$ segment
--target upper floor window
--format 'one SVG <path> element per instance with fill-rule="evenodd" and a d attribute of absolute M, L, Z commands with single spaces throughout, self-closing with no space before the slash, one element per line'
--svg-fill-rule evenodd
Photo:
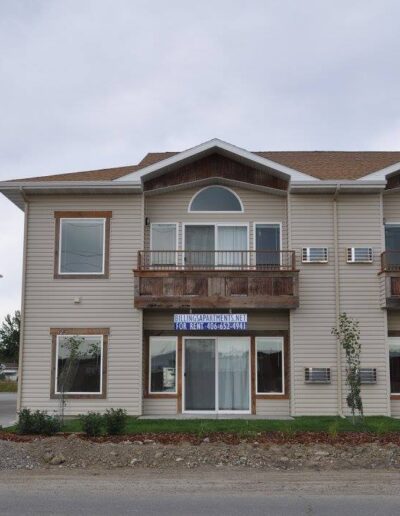
<path fill-rule="evenodd" d="M 196 193 L 189 205 L 189 212 L 242 212 L 244 211 L 242 203 L 239 197 L 231 190 L 225 187 L 217 186 L 211 186 L 203 189 Z"/>
<path fill-rule="evenodd" d="M 80 277 L 106 277 L 108 269 L 109 227 L 109 212 L 56 212 L 56 257 L 57 267 L 55 273 L 55 277 L 73 277 L 77 275 Z"/>

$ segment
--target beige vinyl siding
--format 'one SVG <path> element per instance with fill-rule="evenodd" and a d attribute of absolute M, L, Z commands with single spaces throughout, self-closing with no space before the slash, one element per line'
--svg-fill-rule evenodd
<path fill-rule="evenodd" d="M 149 218 L 151 223 L 164 222 L 170 223 L 174 222 L 179 223 L 178 234 L 179 249 L 182 249 L 183 234 L 182 223 L 197 222 L 204 222 L 251 223 L 249 229 L 250 247 L 253 248 L 253 222 L 275 222 L 282 223 L 282 248 L 287 249 L 286 199 L 286 197 L 244 188 L 230 188 L 241 198 L 244 208 L 244 213 L 188 213 L 189 204 L 192 198 L 200 189 L 199 187 L 191 188 L 156 195 L 152 195 L 145 198 L 145 216 Z M 145 243 L 146 249 L 150 249 L 150 226 L 145 227 Z"/>
<path fill-rule="evenodd" d="M 296 251 L 299 274 L 299 289 L 300 307 L 290 313 L 291 323 L 292 375 L 291 400 L 291 415 L 332 415 L 337 413 L 336 339 L 331 335 L 331 329 L 335 322 L 335 288 L 333 206 L 331 195 L 292 194 L 290 198 L 291 227 L 290 232 L 291 248 Z M 307 385 L 304 381 L 304 367 L 331 367 L 332 382 L 330 385 Z M 301 264 L 301 248 L 310 247 L 327 247 L 329 259 L 328 264 Z"/>
<path fill-rule="evenodd" d="M 338 202 L 340 285 L 340 309 L 358 320 L 360 325 L 362 351 L 361 358 L 361 367 L 377 367 L 377 385 L 368 385 L 362 386 L 362 396 L 365 415 L 389 414 L 390 407 L 389 399 L 387 369 L 386 330 L 385 311 L 381 309 L 379 301 L 380 297 L 380 279 L 378 275 L 380 268 L 380 255 L 382 248 L 382 220 L 380 198 L 379 194 L 362 195 L 340 195 Z M 374 258 L 372 264 L 346 264 L 346 247 L 372 247 Z M 343 407 L 347 409 L 345 401 L 346 388 L 343 388 Z"/>
<path fill-rule="evenodd" d="M 400 224 L 400 193 L 388 190 L 383 196 L 383 216 L 386 223 L 396 223 Z"/>
<path fill-rule="evenodd" d="M 137 251 L 142 247 L 142 201 L 139 195 L 114 195 L 66 196 L 35 196 L 30 200 L 28 225 L 26 283 L 25 304 L 25 324 L 22 389 L 22 407 L 51 410 L 58 410 L 58 400 L 50 400 L 51 338 L 48 330 L 52 327 L 110 327 L 108 353 L 107 398 L 94 400 L 75 399 L 67 401 L 66 414 L 75 414 L 91 410 L 103 410 L 110 407 L 123 407 L 131 414 L 140 414 L 142 402 L 142 313 L 133 308 L 133 270 L 137 257 Z M 55 224 L 54 214 L 55 210 L 112 210 L 110 245 L 110 279 L 53 279 Z M 77 295 L 82 299 L 78 305 L 72 302 Z"/>
<path fill-rule="evenodd" d="M 256 412 L 257 416 L 266 417 L 272 417 L 276 418 L 283 417 L 288 417 L 290 414 L 290 403 L 288 399 L 267 400 L 257 399 L 256 402 Z"/>
<path fill-rule="evenodd" d="M 148 416 L 173 416 L 177 414 L 177 399 L 157 399 L 145 398 L 143 401 L 143 415 Z"/>

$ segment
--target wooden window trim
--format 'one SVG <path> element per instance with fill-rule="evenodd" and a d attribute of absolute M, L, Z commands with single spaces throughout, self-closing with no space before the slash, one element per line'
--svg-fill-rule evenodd
<path fill-rule="evenodd" d="M 146 335 L 144 339 L 144 367 L 143 390 L 143 397 L 147 399 L 177 399 L 179 394 L 178 377 L 176 376 L 176 393 L 150 393 L 149 387 L 150 371 L 150 337 L 156 337 L 161 335 Z M 176 375 L 180 374 L 178 361 L 179 355 L 179 338 L 177 339 L 176 358 Z M 176 338 L 176 335 L 162 335 L 164 336 L 168 336 Z"/>
<path fill-rule="evenodd" d="M 389 330 L 388 333 L 388 337 L 400 337 L 400 331 L 398 330 Z M 391 393 L 390 396 L 390 400 L 399 400 L 400 402 L 400 393 Z M 389 370 L 389 374 L 390 376 L 390 372 Z"/>
<path fill-rule="evenodd" d="M 112 214 L 112 211 L 54 211 L 55 225 L 55 234 L 54 257 L 54 279 L 70 279 L 74 280 L 79 279 L 108 279 L 109 277 L 110 236 L 110 230 Z M 101 274 L 59 274 L 59 264 L 61 220 L 64 218 L 101 218 L 105 220 L 104 265 L 104 272 Z"/>
<path fill-rule="evenodd" d="M 108 352 L 108 339 L 110 331 L 109 328 L 50 328 L 51 341 L 51 363 L 50 396 L 51 399 L 60 399 L 61 395 L 55 393 L 56 365 L 56 358 L 57 336 L 60 335 L 79 335 L 83 336 L 88 335 L 102 335 L 103 339 L 102 376 L 102 392 L 97 394 L 65 394 L 64 399 L 106 399 L 107 395 L 107 374 Z"/>
<path fill-rule="evenodd" d="M 289 365 L 290 361 L 289 342 L 289 335 L 287 331 L 282 331 L 280 332 L 262 332 L 261 331 L 262 335 L 256 335 L 259 337 L 264 337 L 279 336 L 283 337 L 284 367 L 284 384 L 285 390 L 284 394 L 272 394 L 266 393 L 264 394 L 260 393 L 256 393 L 256 366 L 257 368 L 256 352 L 255 335 L 252 339 L 252 346 L 254 363 L 254 367 L 252 373 L 254 376 L 252 383 L 254 383 L 254 390 L 252 393 L 256 399 L 265 400 L 287 400 L 290 398 L 289 391 L 290 387 L 289 378 Z"/>

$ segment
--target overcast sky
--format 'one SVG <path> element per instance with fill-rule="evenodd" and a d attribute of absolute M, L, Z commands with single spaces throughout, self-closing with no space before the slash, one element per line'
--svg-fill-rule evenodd
<path fill-rule="evenodd" d="M 399 0 L 301 0 L 204 0 L 198 1 L 152 0 L 0 0 L 0 180 L 53 173 L 134 164 L 150 151 L 183 150 L 215 136 L 250 150 L 400 150 L 400 39 L 399 34 L 400 4 Z M 0 275 L 0 318 L 19 307 L 22 261 L 23 215 L 15 206 L 0 195 Z"/>

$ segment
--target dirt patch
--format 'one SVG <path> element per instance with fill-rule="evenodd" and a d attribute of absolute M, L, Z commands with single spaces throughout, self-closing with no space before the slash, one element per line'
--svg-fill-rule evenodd
<path fill-rule="evenodd" d="M 376 434 L 367 432 L 343 432 L 335 434 L 324 432 L 260 432 L 244 436 L 237 433 L 219 432 L 210 433 L 206 436 L 201 436 L 197 434 L 181 432 L 177 433 L 143 433 L 115 436 L 109 436 L 89 437 L 82 433 L 71 434 L 67 433 L 58 433 L 57 437 L 68 439 L 77 437 L 82 440 L 100 444 L 109 443 L 134 443 L 138 441 L 162 444 L 181 444 L 186 443 L 197 445 L 204 443 L 221 443 L 233 445 L 237 445 L 246 443 L 251 444 L 255 443 L 268 445 L 275 444 L 281 445 L 290 444 L 329 444 L 333 446 L 340 445 L 384 444 L 395 444 L 400 447 L 400 432 Z M 0 432 L 0 440 L 16 442 L 30 442 L 46 438 L 45 436 L 27 435 L 21 435 L 5 432 Z"/>
<path fill-rule="evenodd" d="M 400 446 L 392 442 L 343 443 L 293 442 L 282 443 L 262 440 L 243 441 L 233 444 L 218 440 L 217 436 L 210 436 L 194 442 L 185 441 L 169 444 L 158 442 L 148 436 L 134 439 L 115 438 L 115 442 L 95 442 L 73 434 L 68 437 L 62 436 L 47 438 L 33 438 L 29 441 L 0 441 L 0 469 L 75 468 L 100 468 L 107 469 L 122 468 L 193 469 L 204 467 L 241 467 L 268 470 L 290 470 L 313 469 L 322 470 L 391 468 L 400 470 Z"/>

